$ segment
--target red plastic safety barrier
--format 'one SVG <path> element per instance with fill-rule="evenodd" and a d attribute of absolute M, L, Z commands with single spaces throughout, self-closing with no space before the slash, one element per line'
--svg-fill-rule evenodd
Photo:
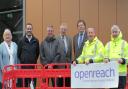
<path fill-rule="evenodd" d="M 44 86 L 47 88 L 45 89 L 71 89 L 70 84 L 70 79 L 71 75 L 70 64 L 51 64 L 44 66 L 45 70 L 44 69 L 44 74 L 46 81 L 45 80 L 45 85 L 41 85 Z M 52 84 L 50 87 L 49 82 L 50 78 L 52 80 Z M 64 83 L 61 85 L 59 83 L 62 82 Z M 59 87 L 58 88 L 58 84 L 61 86 Z M 66 81 L 67 80 L 69 81 Z"/>
<path fill-rule="evenodd" d="M 34 64 L 36 65 L 32 64 L 28 65 L 29 64 L 16 64 L 18 65 L 13 65 L 4 67 L 3 74 L 2 85 L 2 89 L 71 89 L 70 87 L 70 82 L 65 81 L 66 79 L 70 80 L 71 73 L 70 72 L 70 64 L 52 64 L 44 66 L 43 66 L 40 64 Z M 61 82 L 59 79 L 63 80 L 61 81 L 64 83 L 60 86 L 58 86 L 58 83 Z M 34 80 L 36 80 L 36 85 L 33 84 Z M 69 85 L 66 86 L 66 83 L 69 83 Z M 26 83 L 26 79 L 27 81 L 27 86 Z M 29 81 L 27 80 L 28 78 L 29 80 Z"/>
<path fill-rule="evenodd" d="M 3 71 L 2 88 L 3 89 L 32 89 L 32 87 L 30 88 L 31 81 L 33 82 L 36 77 L 36 82 L 37 82 L 36 86 L 34 86 L 34 89 L 71 89 L 70 84 L 71 71 L 70 70 L 70 64 L 49 64 L 45 66 L 43 66 L 40 64 L 19 64 L 15 65 L 5 66 Z M 26 87 L 25 83 L 26 79 L 26 78 L 30 78 L 31 80 Z M 128 89 L 128 75 L 127 78 L 126 89 Z M 20 79 L 21 81 L 22 79 L 22 84 L 18 85 Z M 60 85 L 57 85 L 61 82 L 64 82 Z M 68 81 L 65 80 L 67 79 Z M 35 84 L 31 84 L 33 85 Z"/>

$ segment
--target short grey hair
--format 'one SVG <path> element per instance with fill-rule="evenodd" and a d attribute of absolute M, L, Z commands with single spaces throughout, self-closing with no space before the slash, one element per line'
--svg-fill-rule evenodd
<path fill-rule="evenodd" d="M 7 33 L 11 33 L 12 34 L 10 29 L 9 28 L 5 28 L 4 32 L 3 33 L 3 34 Z"/>
<path fill-rule="evenodd" d="M 119 32 L 121 31 L 118 25 L 114 25 L 111 27 L 111 31 L 115 30 Z"/>
<path fill-rule="evenodd" d="M 11 34 L 11 38 L 12 38 L 12 34 L 10 29 L 9 28 L 5 28 L 4 32 L 3 33 L 3 38 L 5 38 L 5 34 L 7 33 Z"/>

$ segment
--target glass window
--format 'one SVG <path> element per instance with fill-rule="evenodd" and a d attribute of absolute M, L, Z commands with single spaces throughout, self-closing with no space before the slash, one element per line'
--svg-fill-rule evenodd
<path fill-rule="evenodd" d="M 24 24 L 23 16 L 24 18 L 23 13 L 24 13 L 23 2 L 25 0 L 0 0 L 0 42 L 4 41 L 3 40 L 3 32 L 5 28 L 9 28 L 11 30 L 13 37 L 13 41 L 17 43 L 20 38 L 22 37 L 23 33 L 23 22 Z"/>

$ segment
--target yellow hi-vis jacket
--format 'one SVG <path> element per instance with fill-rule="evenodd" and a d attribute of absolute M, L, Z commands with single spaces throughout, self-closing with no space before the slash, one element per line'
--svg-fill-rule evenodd
<path fill-rule="evenodd" d="M 111 35 L 111 41 L 108 42 L 105 47 L 105 58 L 111 59 L 109 60 L 112 61 L 117 61 L 118 63 L 118 59 L 122 58 L 126 61 L 125 62 L 124 64 L 119 64 L 119 75 L 122 76 L 126 76 L 127 70 L 127 66 L 128 52 L 128 45 L 126 41 L 122 39 L 122 35 L 121 31 L 119 35 L 117 38 L 113 38 Z"/>
<path fill-rule="evenodd" d="M 76 60 L 79 62 L 77 63 L 83 63 L 89 61 L 90 59 L 94 60 L 92 61 L 96 63 L 98 62 L 102 62 L 104 57 L 104 47 L 102 42 L 96 37 L 95 37 L 93 41 L 90 43 L 89 40 L 86 41 L 83 48 L 82 53 Z"/>

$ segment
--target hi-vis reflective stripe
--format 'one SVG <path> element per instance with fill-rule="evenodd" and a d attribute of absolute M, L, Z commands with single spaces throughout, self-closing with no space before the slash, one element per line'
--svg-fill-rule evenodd
<path fill-rule="evenodd" d="M 87 58 L 91 58 L 90 59 L 94 58 L 94 55 L 89 55 L 87 56 L 81 56 L 81 58 L 83 61 Z"/>
<path fill-rule="evenodd" d="M 111 61 L 118 61 L 119 58 L 111 58 Z"/>
<path fill-rule="evenodd" d="M 111 61 L 118 61 L 119 58 L 111 58 L 110 62 Z M 125 61 L 127 60 L 125 59 L 124 59 Z"/>
<path fill-rule="evenodd" d="M 124 53 L 125 41 L 123 39 L 121 46 L 121 58 L 125 57 L 124 56 Z M 107 46 L 107 50 L 108 54 L 107 53 L 107 58 L 109 58 L 110 54 L 110 41 Z"/>
<path fill-rule="evenodd" d="M 98 40 L 97 40 L 94 47 L 94 55 L 92 55 L 82 56 L 81 58 L 83 61 L 87 58 L 94 59 L 94 58 L 96 55 L 97 48 L 98 42 Z M 87 49 L 86 48 L 86 43 L 83 48 Z"/>
<path fill-rule="evenodd" d="M 119 73 L 119 76 L 126 76 L 127 74 L 127 72 L 123 72 L 125 73 Z"/>
<path fill-rule="evenodd" d="M 95 47 L 94 50 L 95 48 L 94 52 L 94 56 L 96 56 L 97 47 L 98 43 L 98 41 L 96 41 Z"/>
<path fill-rule="evenodd" d="M 121 47 L 121 57 L 124 58 L 124 53 L 125 41 L 123 40 Z"/>
<path fill-rule="evenodd" d="M 109 58 L 110 54 L 110 41 L 107 46 L 107 57 L 105 58 Z"/>

